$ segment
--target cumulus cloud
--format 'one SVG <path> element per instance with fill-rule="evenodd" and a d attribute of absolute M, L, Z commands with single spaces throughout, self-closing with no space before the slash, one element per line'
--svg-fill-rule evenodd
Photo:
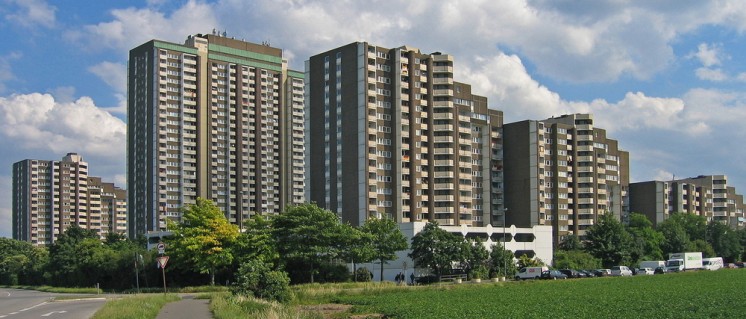
<path fill-rule="evenodd" d="M 88 68 L 88 71 L 94 74 L 104 81 L 106 84 L 114 90 L 114 95 L 118 102 L 117 106 L 105 108 L 105 110 L 111 113 L 122 114 L 126 114 L 127 100 L 126 101 L 127 77 L 126 64 L 105 61 Z"/>
<path fill-rule="evenodd" d="M 719 82 L 724 81 L 728 79 L 728 75 L 724 73 L 721 69 L 717 68 L 718 69 L 712 69 L 703 67 L 701 68 L 697 68 L 695 71 L 697 78 L 710 81 Z"/>
<path fill-rule="evenodd" d="M 711 46 L 706 43 L 702 43 L 698 45 L 698 51 L 693 54 L 702 64 L 703 66 L 708 67 L 716 66 L 721 64 L 721 46 L 717 45 Z"/>
<path fill-rule="evenodd" d="M 139 45 L 152 39 L 171 41 L 179 43 L 183 42 L 187 35 L 197 33 L 204 33 L 215 27 L 220 27 L 218 20 L 212 13 L 211 5 L 196 0 L 191 0 L 168 15 L 161 12 L 156 8 L 146 8 L 140 9 L 136 8 L 116 9 L 111 11 L 112 21 L 85 26 L 82 31 L 77 30 L 66 32 L 66 38 L 77 41 L 92 50 L 104 48 L 113 49 L 119 52 L 126 52 Z"/>
<path fill-rule="evenodd" d="M 31 150 L 35 149 L 49 151 L 58 154 L 64 154 L 75 150 L 83 154 L 97 154 L 102 157 L 115 158 L 123 158 L 125 154 L 126 126 L 123 121 L 96 107 L 91 99 L 86 96 L 71 103 L 58 103 L 52 95 L 34 93 L 23 95 L 12 95 L 8 97 L 0 97 L 0 145 L 7 150 Z"/>
<path fill-rule="evenodd" d="M 55 14 L 56 8 L 48 4 L 42 0 L 6 0 L 5 2 L 11 4 L 11 8 L 16 10 L 11 13 L 5 15 L 5 18 L 12 23 L 28 28 L 32 28 L 37 26 L 41 26 L 46 28 L 50 28 L 54 27 L 56 20 Z"/>

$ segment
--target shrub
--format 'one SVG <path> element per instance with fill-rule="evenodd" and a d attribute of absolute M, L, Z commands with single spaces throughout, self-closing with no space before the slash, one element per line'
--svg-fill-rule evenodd
<path fill-rule="evenodd" d="M 271 270 L 270 265 L 257 260 L 252 260 L 241 265 L 236 276 L 236 281 L 232 289 L 233 294 L 253 296 L 257 298 L 281 302 L 289 302 L 292 298 L 292 294 L 289 285 L 290 280 L 286 273 L 282 271 Z"/>
<path fill-rule="evenodd" d="M 372 281 L 372 275 L 371 271 L 364 267 L 363 267 L 356 269 L 355 277 L 357 282 L 368 282 Z"/>

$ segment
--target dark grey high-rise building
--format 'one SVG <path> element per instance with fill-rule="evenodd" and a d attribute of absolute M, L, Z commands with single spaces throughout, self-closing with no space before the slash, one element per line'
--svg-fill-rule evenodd
<path fill-rule="evenodd" d="M 453 80 L 454 60 L 452 56 L 438 52 L 426 54 L 415 48 L 405 46 L 391 49 L 364 42 L 356 42 L 312 56 L 306 63 L 306 101 L 307 199 L 337 213 L 343 221 L 358 225 L 370 218 L 393 218 L 398 222 L 437 221 L 442 225 L 459 225 L 478 226 L 502 223 L 502 112 L 489 109 L 486 98 L 472 93 L 471 85 Z"/>
<path fill-rule="evenodd" d="M 599 214 L 609 213 L 620 219 L 625 219 L 628 211 L 629 154 L 619 148 L 617 140 L 607 138 L 605 130 L 594 127 L 591 114 L 571 114 L 539 121 L 528 120 L 504 125 L 506 203 L 508 223 L 521 227 L 530 227 L 536 225 L 553 225 L 556 244 L 569 234 L 574 234 L 583 238 L 585 231 L 597 221 Z"/>
<path fill-rule="evenodd" d="M 128 170 L 130 236 L 166 229 L 166 219 L 180 220 L 182 208 L 195 202 L 197 197 L 211 199 L 223 211 L 230 222 L 240 225 L 254 214 L 278 214 L 286 205 L 304 203 L 304 116 L 303 109 L 304 87 L 303 74 L 288 69 L 281 49 L 242 41 L 216 34 L 188 36 L 184 44 L 152 40 L 130 51 L 128 70 Z"/>

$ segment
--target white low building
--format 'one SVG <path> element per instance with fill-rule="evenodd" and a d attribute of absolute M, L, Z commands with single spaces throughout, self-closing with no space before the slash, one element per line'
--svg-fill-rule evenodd
<path fill-rule="evenodd" d="M 489 252 L 493 245 L 503 245 L 502 236 L 506 236 L 505 249 L 512 251 L 518 256 L 525 254 L 530 257 L 536 257 L 542 260 L 546 265 L 551 265 L 553 261 L 553 240 L 551 226 L 535 226 L 531 228 L 518 228 L 513 226 L 505 228 L 489 226 L 479 227 L 464 226 L 440 226 L 440 228 L 455 234 L 460 234 L 467 238 L 480 238 Z M 412 251 L 408 249 L 397 253 L 397 259 L 384 264 L 383 276 L 386 281 L 394 281 L 397 274 L 403 273 L 408 283 L 412 272 L 417 276 L 428 274 L 429 270 L 422 268 L 414 268 L 414 262 L 407 255 Z M 426 222 L 399 223 L 400 229 L 407 239 L 408 243 L 411 244 L 411 239 L 425 227 Z M 356 264 L 357 268 L 364 267 L 370 270 L 374 275 L 373 280 L 377 282 L 380 278 L 380 263 L 375 263 Z"/>

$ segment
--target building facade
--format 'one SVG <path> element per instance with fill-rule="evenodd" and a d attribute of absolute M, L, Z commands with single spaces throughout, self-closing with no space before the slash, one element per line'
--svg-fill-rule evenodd
<path fill-rule="evenodd" d="M 479 238 L 482 244 L 489 251 L 495 246 L 500 246 L 514 253 L 514 262 L 517 263 L 519 258 L 523 255 L 541 260 L 546 265 L 553 265 L 553 234 L 551 226 L 535 226 L 527 228 L 520 228 L 513 225 L 507 228 L 488 226 L 468 226 L 464 224 L 458 226 L 439 226 L 446 231 L 470 239 Z M 394 281 L 397 274 L 401 273 L 405 275 L 405 279 L 409 281 L 410 276 L 413 272 L 416 277 L 425 276 L 431 274 L 428 269 L 416 267 L 414 262 L 408 255 L 412 249 L 396 252 L 397 258 L 384 264 L 383 275 L 383 280 Z M 426 222 L 399 223 L 399 229 L 410 243 L 412 238 L 424 229 Z M 380 281 L 380 263 L 364 263 L 355 265 L 358 268 L 365 267 L 373 273 L 373 281 Z M 351 270 L 353 265 L 349 264 Z"/>
<path fill-rule="evenodd" d="M 88 176 L 88 165 L 79 154 L 69 153 L 59 161 L 27 159 L 13 164 L 13 200 L 12 233 L 14 239 L 28 241 L 35 245 L 51 245 L 70 225 L 77 225 L 82 228 L 95 231 L 102 239 L 109 233 L 124 233 L 126 229 L 126 192 L 110 183 L 103 183 L 100 178 Z"/>
<path fill-rule="evenodd" d="M 208 198 L 218 205 L 230 222 L 242 226 L 243 221 L 255 214 L 278 214 L 289 204 L 304 203 L 304 115 L 303 111 L 304 86 L 303 73 L 289 70 L 281 49 L 234 39 L 214 33 L 189 36 L 183 45 L 154 39 L 130 51 L 128 70 L 128 150 L 127 170 L 129 193 L 129 237 L 152 231 L 166 230 L 166 219 L 179 220 L 182 208 L 196 202 L 197 197 Z"/>
<path fill-rule="evenodd" d="M 425 54 L 414 48 L 406 46 L 390 49 L 363 42 L 356 42 L 311 57 L 306 63 L 306 150 L 307 198 L 321 207 L 337 213 L 343 221 L 359 226 L 369 218 L 391 218 L 399 222 L 437 221 L 442 225 L 466 225 L 481 226 L 493 223 L 502 225 L 502 112 L 488 109 L 487 98 L 472 94 L 470 85 L 453 80 L 454 58 L 440 53 Z"/>
<path fill-rule="evenodd" d="M 673 213 L 690 213 L 705 217 L 708 222 L 713 220 L 729 225 L 734 228 L 744 227 L 744 212 L 746 208 L 743 200 L 743 196 L 737 193 L 734 187 L 727 185 L 727 175 L 702 175 L 696 177 L 667 181 L 647 181 L 630 184 L 630 208 L 631 212 L 641 213 L 648 217 L 655 225 L 662 223 Z"/>
<path fill-rule="evenodd" d="M 565 236 L 573 234 L 583 238 L 587 229 L 595 223 L 600 214 L 610 213 L 619 219 L 626 218 L 629 202 L 628 196 L 629 178 L 629 153 L 618 148 L 618 141 L 607 138 L 605 130 L 594 127 L 591 114 L 571 114 L 539 121 L 531 120 L 505 124 L 503 128 L 505 159 L 505 202 L 508 224 L 520 227 L 531 227 L 535 225 L 553 225 L 555 243 L 560 243 Z"/>

